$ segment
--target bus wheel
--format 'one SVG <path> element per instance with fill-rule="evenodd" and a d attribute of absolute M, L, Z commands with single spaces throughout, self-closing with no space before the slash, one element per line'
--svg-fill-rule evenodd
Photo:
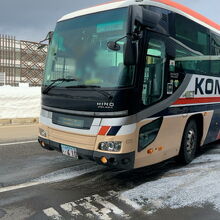
<path fill-rule="evenodd" d="M 198 133 L 197 124 L 195 120 L 190 120 L 187 124 L 185 128 L 181 145 L 181 148 L 179 156 L 179 160 L 181 163 L 186 165 L 187 164 L 191 163 L 195 157 L 198 144 Z"/>

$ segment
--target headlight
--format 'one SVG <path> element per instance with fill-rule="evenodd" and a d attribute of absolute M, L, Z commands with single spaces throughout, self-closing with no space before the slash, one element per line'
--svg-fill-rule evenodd
<path fill-rule="evenodd" d="M 99 149 L 103 151 L 118 152 L 122 149 L 121 148 L 122 143 L 117 141 L 118 142 L 101 142 L 99 145 Z"/>
<path fill-rule="evenodd" d="M 143 150 L 153 142 L 156 138 L 159 132 L 163 119 L 161 118 L 158 119 L 144 126 L 140 129 L 139 139 L 139 143 L 138 150 L 140 152 Z"/>
<path fill-rule="evenodd" d="M 39 132 L 40 136 L 45 137 L 47 137 L 47 132 L 44 130 L 40 128 L 39 127 Z"/>

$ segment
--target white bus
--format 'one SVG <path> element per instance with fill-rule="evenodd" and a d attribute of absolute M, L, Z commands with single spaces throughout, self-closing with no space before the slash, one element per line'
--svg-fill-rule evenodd
<path fill-rule="evenodd" d="M 125 1 L 117 1 L 74 12 L 64 16 L 58 22 L 54 32 L 49 35 L 50 42 L 42 90 L 42 107 L 39 130 L 39 141 L 41 146 L 49 150 L 56 150 L 73 157 L 80 159 L 88 159 L 107 166 L 122 169 L 133 169 L 155 164 L 176 156 L 183 164 L 188 164 L 194 159 L 197 149 L 220 138 L 220 26 L 199 14 L 184 6 L 169 0 L 129 0 Z"/>

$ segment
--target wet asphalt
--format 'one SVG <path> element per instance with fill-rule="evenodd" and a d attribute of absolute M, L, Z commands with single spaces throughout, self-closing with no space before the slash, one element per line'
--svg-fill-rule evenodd
<path fill-rule="evenodd" d="M 120 193 L 136 187 L 144 183 L 151 182 L 165 177 L 170 170 L 176 170 L 181 167 L 174 160 L 170 160 L 154 166 L 131 171 L 120 171 L 99 166 L 92 162 L 84 160 L 76 160 L 60 154 L 56 152 L 50 152 L 43 149 L 37 143 L 15 144 L 7 146 L 1 145 L 0 148 L 0 220 L 35 219 L 111 219 L 140 219 L 159 220 L 163 219 L 194 220 L 220 220 L 220 212 L 216 211 L 210 204 L 206 204 L 201 207 L 188 207 L 175 209 L 167 208 L 159 209 L 154 213 L 150 214 L 146 214 L 149 207 L 145 207 L 141 209 L 137 210 L 119 198 Z M 206 149 L 201 153 L 205 155 L 210 155 L 214 152 L 219 153 L 220 143 L 215 143 L 209 146 L 212 151 Z M 178 171 L 175 175 L 181 175 Z M 193 164 L 187 167 L 193 167 Z"/>

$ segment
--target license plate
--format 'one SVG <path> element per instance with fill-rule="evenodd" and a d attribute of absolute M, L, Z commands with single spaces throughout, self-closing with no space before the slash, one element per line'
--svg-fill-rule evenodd
<path fill-rule="evenodd" d="M 78 158 L 77 149 L 73 147 L 65 145 L 61 145 L 61 149 L 63 154 L 74 158 Z"/>

